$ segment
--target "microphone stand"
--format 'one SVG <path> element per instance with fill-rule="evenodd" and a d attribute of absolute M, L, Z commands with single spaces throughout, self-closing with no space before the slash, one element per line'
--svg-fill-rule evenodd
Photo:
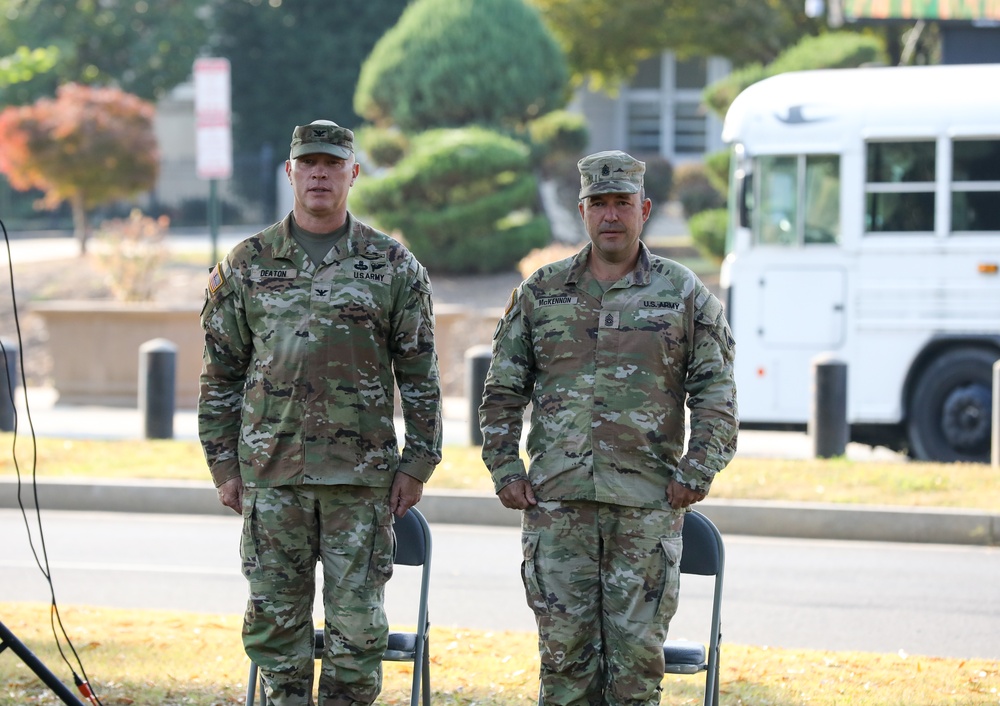
<path fill-rule="evenodd" d="M 37 675 L 46 686 L 68 706 L 87 706 L 78 699 L 73 692 L 54 675 L 0 620 L 0 654 L 8 647 Z"/>

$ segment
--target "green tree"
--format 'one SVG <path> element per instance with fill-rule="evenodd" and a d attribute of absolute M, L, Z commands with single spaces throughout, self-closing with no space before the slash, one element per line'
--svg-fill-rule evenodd
<path fill-rule="evenodd" d="M 565 105 L 568 99 L 568 72 L 563 54 L 535 11 L 520 0 L 416 0 L 403 14 L 398 23 L 380 39 L 361 69 L 354 102 L 356 112 L 377 125 L 394 124 L 405 131 L 476 124 L 511 130 L 520 129 L 527 121 Z"/>
<path fill-rule="evenodd" d="M 147 100 L 156 99 L 189 77 L 194 60 L 203 48 L 207 35 L 202 0 L 0 0 L 0 56 L 9 55 L 21 46 L 53 46 L 58 48 L 59 58 L 53 69 L 4 91 L 3 102 L 8 105 L 29 103 L 40 97 L 54 95 L 57 85 L 70 82 L 92 85 L 113 85 Z"/>
<path fill-rule="evenodd" d="M 54 67 L 58 59 L 59 53 L 57 47 L 51 47 L 31 49 L 25 46 L 19 46 L 11 55 L 0 57 L 0 91 L 9 86 L 31 80 L 37 75 L 46 73 Z"/>
<path fill-rule="evenodd" d="M 230 59 L 232 75 L 233 140 L 237 154 L 271 154 L 263 160 L 272 174 L 285 159 L 293 128 L 317 119 L 331 119 L 352 129 L 363 122 L 353 111 L 353 94 L 361 66 L 380 36 L 395 23 L 409 0 L 285 0 L 279 3 L 256 0 L 210 0 L 212 33 L 211 52 Z M 260 198 L 260 180 L 237 184 L 238 189 L 252 198 Z M 273 194 L 273 188 L 266 188 L 264 194 Z"/>
<path fill-rule="evenodd" d="M 683 56 L 723 56 L 738 64 L 770 61 L 785 48 L 807 34 L 815 35 L 823 30 L 823 22 L 805 16 L 803 0 L 619 0 L 611 5 L 605 0 L 529 0 L 538 9 L 565 51 L 577 84 L 589 80 L 594 87 L 615 87 L 633 74 L 637 63 L 668 48 Z"/>
<path fill-rule="evenodd" d="M 28 106 L 11 106 L 0 112 L 0 171 L 7 175 L 13 187 L 22 190 L 37 188 L 45 193 L 43 204 L 52 208 L 67 200 L 72 207 L 75 233 L 79 241 L 81 254 L 85 254 L 90 231 L 88 211 L 95 207 L 151 189 L 158 174 L 159 158 L 153 126 L 154 107 L 151 103 L 115 88 L 96 88 L 67 83 L 59 88 L 56 99 L 43 98 Z"/>

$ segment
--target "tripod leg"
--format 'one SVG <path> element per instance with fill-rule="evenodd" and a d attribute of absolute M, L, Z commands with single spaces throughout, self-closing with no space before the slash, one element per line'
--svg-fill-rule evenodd
<path fill-rule="evenodd" d="M 46 686 L 68 706 L 86 706 L 11 632 L 0 621 L 0 653 L 8 647 L 31 669 Z"/>

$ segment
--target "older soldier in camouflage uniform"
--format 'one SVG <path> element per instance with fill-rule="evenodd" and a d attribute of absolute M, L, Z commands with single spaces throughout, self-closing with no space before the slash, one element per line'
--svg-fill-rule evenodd
<path fill-rule="evenodd" d="M 402 516 L 421 497 L 422 487 L 441 458 L 440 384 L 433 339 L 431 288 L 426 271 L 403 245 L 353 218 L 346 208 L 348 192 L 358 175 L 351 131 L 326 120 L 294 128 L 286 172 L 294 191 L 294 210 L 282 221 L 240 243 L 211 272 L 202 320 L 206 340 L 199 407 L 200 437 L 221 502 L 244 516 L 241 556 L 250 594 L 243 633 L 246 653 L 261 669 L 269 702 L 277 706 L 312 704 L 315 570 L 322 563 L 326 646 L 319 683 L 320 705 L 373 704 L 381 688 L 381 662 L 389 631 L 383 608 L 384 586 L 393 569 L 392 515 Z M 404 450 L 400 453 L 394 423 L 394 382 L 398 385 L 406 426 Z"/>
<path fill-rule="evenodd" d="M 688 507 L 706 497 L 714 476 L 733 458 L 737 433 L 732 337 L 720 303 L 688 268 L 650 253 L 638 237 L 652 207 L 643 190 L 644 163 L 616 150 L 581 159 L 580 211 L 591 241 L 575 256 L 539 269 L 515 290 L 493 340 L 493 357 L 480 410 L 484 457 L 503 505 L 522 510 L 523 582 L 538 624 L 543 704 L 549 705 L 658 704 L 664 665 L 661 647 L 677 605 L 683 517 Z M 527 473 L 519 454 L 523 411 L 531 402 Z M 685 450 L 685 402 L 690 412 L 690 439 Z"/>

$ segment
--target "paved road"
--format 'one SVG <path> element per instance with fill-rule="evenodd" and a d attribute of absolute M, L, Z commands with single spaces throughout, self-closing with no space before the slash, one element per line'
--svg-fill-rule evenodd
<path fill-rule="evenodd" d="M 755 538 L 728 536 L 723 639 L 738 644 L 1000 659 L 1000 548 Z M 245 600 L 245 584 L 239 573 L 237 554 L 239 517 L 44 512 L 42 524 L 59 603 L 223 613 L 240 613 Z M 435 558 L 432 581 L 431 619 L 435 625 L 494 630 L 534 630 L 518 578 L 519 538 L 517 529 L 433 524 Z M 48 589 L 32 560 L 23 520 L 16 510 L 0 510 L 0 537 L 4 537 L 0 560 L 0 601 L 48 601 Z M 704 639 L 711 587 L 705 578 L 683 577 L 682 608 L 672 628 L 672 637 Z M 413 624 L 416 618 L 408 594 L 416 591 L 416 573 L 401 566 L 389 587 L 387 604 L 393 624 Z"/>

